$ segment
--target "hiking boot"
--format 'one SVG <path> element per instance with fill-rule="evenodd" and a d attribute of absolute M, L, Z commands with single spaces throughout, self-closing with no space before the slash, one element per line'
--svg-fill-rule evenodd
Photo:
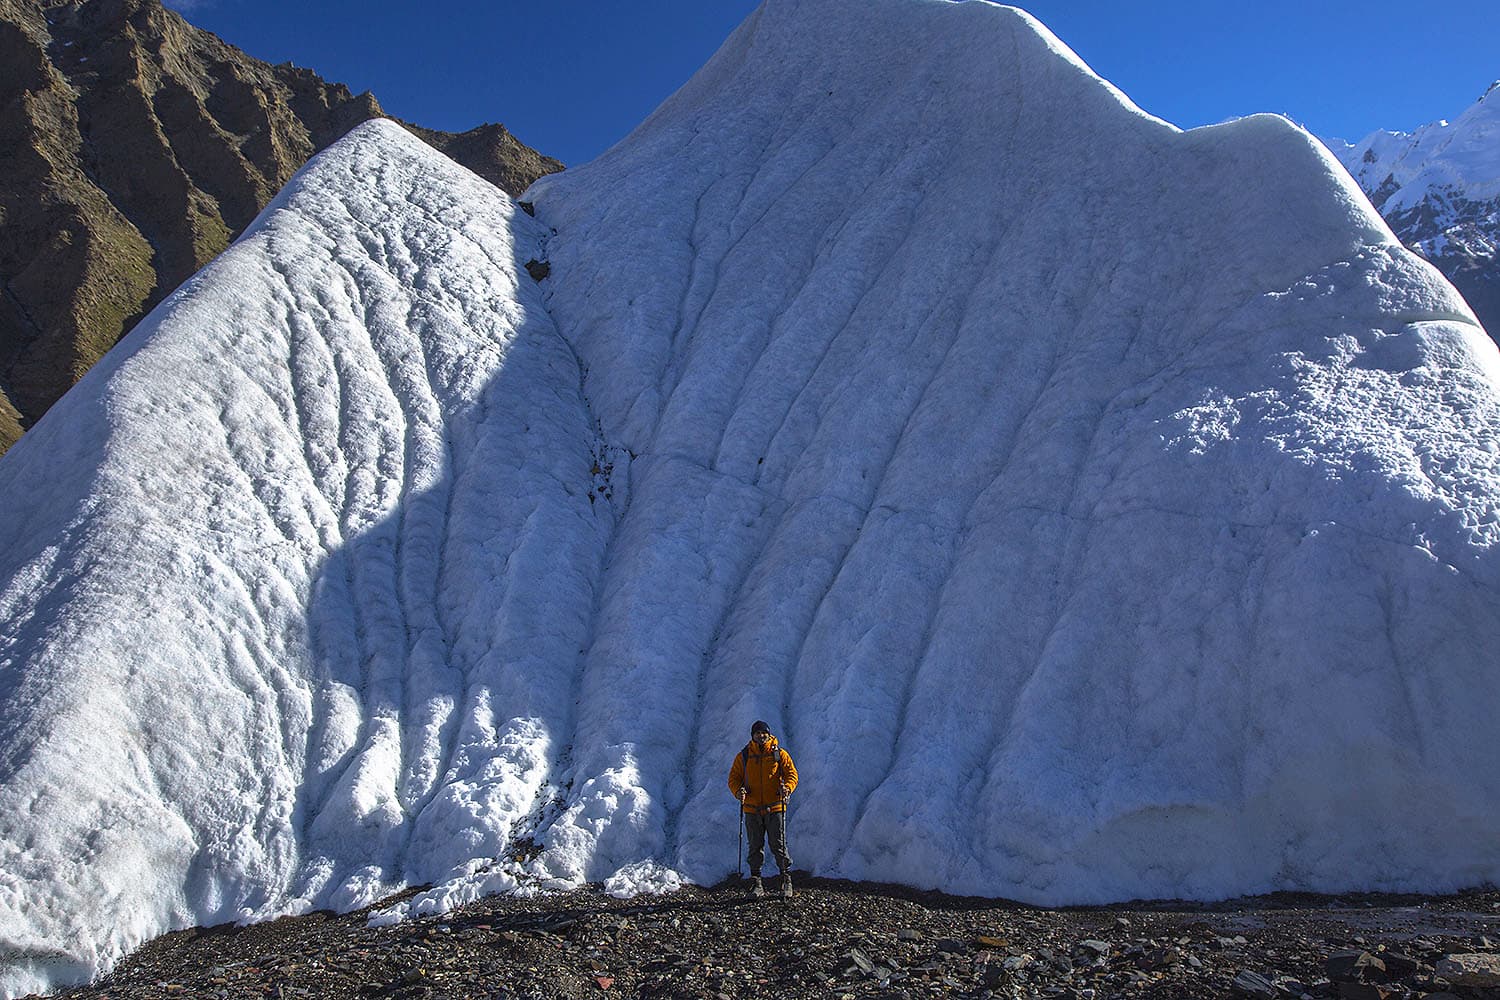
<path fill-rule="evenodd" d="M 791 879 L 789 874 L 782 874 L 780 882 L 780 893 L 783 898 L 790 898 L 793 894 L 793 889 Z"/>
<path fill-rule="evenodd" d="M 765 895 L 765 891 L 761 877 L 758 875 L 752 875 L 750 882 L 750 895 L 755 898 L 760 898 Z"/>

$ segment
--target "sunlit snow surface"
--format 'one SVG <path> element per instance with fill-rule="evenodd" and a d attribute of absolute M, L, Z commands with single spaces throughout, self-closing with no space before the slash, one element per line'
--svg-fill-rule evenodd
<path fill-rule="evenodd" d="M 613 893 L 660 891 L 734 870 L 737 818 L 724 778 L 754 719 L 767 719 L 803 775 L 789 821 L 796 864 L 816 872 L 1052 903 L 1300 889 L 1444 889 L 1500 878 L 1500 771 L 1491 763 L 1500 631 L 1500 355 L 1436 272 L 1400 247 L 1332 157 L 1282 118 L 1259 117 L 1184 134 L 1130 106 L 1033 21 L 1007 8 L 910 0 L 770 0 L 683 90 L 610 154 L 533 187 L 537 218 L 389 124 L 367 124 L 305 169 L 238 245 L 167 302 L 0 462 L 0 947 L 9 992 L 90 974 L 170 927 L 372 902 L 399 884 L 437 883 L 393 914 L 439 910 L 482 893 L 602 880 Z M 532 257 L 551 259 L 540 286 L 522 268 Z"/>
<path fill-rule="evenodd" d="M 144 939 L 175 926 L 214 923 L 308 907 L 365 905 L 403 880 L 428 881 L 503 849 L 565 745 L 612 511 L 588 500 L 596 440 L 574 355 L 548 318 L 523 262 L 539 253 L 540 229 L 501 193 L 387 123 L 365 126 L 299 174 L 248 235 L 137 328 L 0 466 L 2 581 L 0 604 L 0 955 L 13 964 L 3 981 L 10 992 L 93 970 Z"/>

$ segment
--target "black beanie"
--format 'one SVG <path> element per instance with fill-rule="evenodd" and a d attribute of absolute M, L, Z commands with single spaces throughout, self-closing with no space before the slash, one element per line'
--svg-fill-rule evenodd
<path fill-rule="evenodd" d="M 751 727 L 751 735 L 753 736 L 759 732 L 770 732 L 768 724 L 758 719 Z"/>

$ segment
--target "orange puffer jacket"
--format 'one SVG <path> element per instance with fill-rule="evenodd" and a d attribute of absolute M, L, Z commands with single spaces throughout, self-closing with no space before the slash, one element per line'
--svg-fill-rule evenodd
<path fill-rule="evenodd" d="M 787 796 L 797 787 L 798 774 L 790 756 L 773 737 L 762 746 L 753 740 L 735 757 L 728 780 L 729 789 L 737 797 L 745 790 L 743 813 L 767 813 L 785 811 L 786 805 L 781 789 L 784 784 Z"/>

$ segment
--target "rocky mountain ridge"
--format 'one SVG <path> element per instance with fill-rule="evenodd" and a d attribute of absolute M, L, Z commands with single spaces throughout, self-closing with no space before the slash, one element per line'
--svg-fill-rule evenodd
<path fill-rule="evenodd" d="M 1353 144 L 1336 139 L 1328 140 L 1330 148 L 1360 184 L 1397 236 L 1438 268 L 1464 296 L 1491 337 L 1500 336 L 1500 80 L 1456 119 L 1432 122 L 1411 132 L 1378 131 Z"/>
<path fill-rule="evenodd" d="M 307 159 L 365 120 L 386 115 L 373 95 L 325 81 L 308 68 L 263 63 L 191 24 L 153 0 L 0 0 L 0 364 L 0 452 L 9 447 L 146 312 L 233 240 Z M 459 135 L 407 125 L 415 134 L 513 195 L 561 164 L 523 145 L 501 125 L 484 125 Z"/>

